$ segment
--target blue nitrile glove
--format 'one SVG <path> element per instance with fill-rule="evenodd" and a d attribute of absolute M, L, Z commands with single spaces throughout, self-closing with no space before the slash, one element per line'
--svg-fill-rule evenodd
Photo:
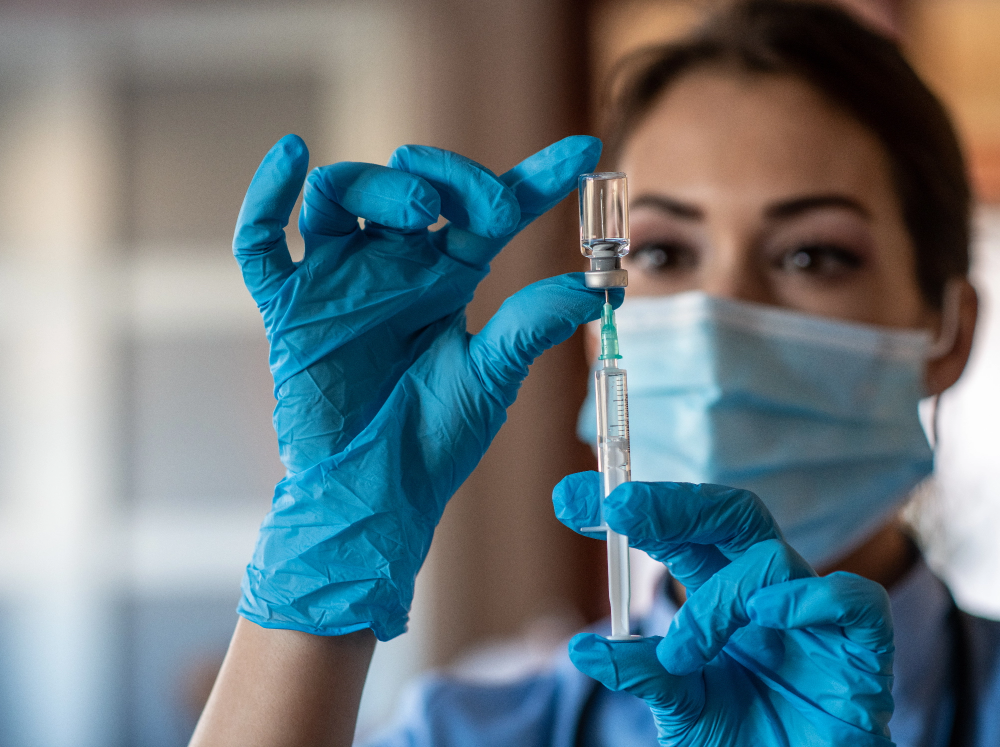
<path fill-rule="evenodd" d="M 425 146 L 402 146 L 392 155 L 388 167 L 346 161 L 313 170 L 306 181 L 299 226 L 305 241 L 306 258 L 297 265 L 290 260 L 283 231 L 307 173 L 308 151 L 300 138 L 289 134 L 266 155 L 248 191 L 238 222 L 233 246 L 247 286 L 261 310 L 271 347 L 270 361 L 278 403 L 273 417 L 282 459 L 291 473 L 301 471 L 342 450 L 363 429 L 383 404 L 402 374 L 450 323 L 452 314 L 462 310 L 489 269 L 488 262 L 522 229 L 561 200 L 575 187 L 578 174 L 596 166 L 601 143 L 593 137 L 569 137 L 532 156 L 499 178 L 480 165 L 457 154 Z M 451 222 L 438 232 L 427 232 L 440 213 Z M 366 219 L 365 231 L 359 228 L 357 217 Z"/>
<path fill-rule="evenodd" d="M 405 146 L 394 153 L 389 167 L 344 162 L 312 171 L 306 184 L 300 227 L 306 241 L 306 257 L 296 265 L 289 258 L 283 232 L 304 177 L 308 155 L 302 140 L 288 135 L 265 157 L 247 193 L 233 244 L 247 285 L 260 307 L 269 339 L 277 405 L 274 418 L 287 475 L 279 484 L 244 579 L 239 614 L 260 625 L 333 636 L 368 627 L 383 641 L 404 632 L 415 579 L 447 500 L 474 469 L 502 423 L 533 358 L 569 336 L 580 323 L 599 317 L 603 295 L 586 289 L 579 274 L 543 280 L 510 297 L 479 335 L 466 333 L 464 309 L 493 256 L 522 228 L 573 190 L 578 173 L 594 168 L 601 146 L 594 138 L 569 138 L 547 148 L 500 177 L 457 154 L 423 146 Z M 441 213 L 451 222 L 437 233 L 426 231 Z"/>
<path fill-rule="evenodd" d="M 892 686 L 893 633 L 888 597 L 882 586 L 856 575 L 840 572 L 820 578 L 784 540 L 763 503 L 751 492 L 714 485 L 632 482 L 617 487 L 604 504 L 604 515 L 612 529 L 628 535 L 631 544 L 663 562 L 689 593 L 665 635 L 634 641 L 610 641 L 592 634 L 577 635 L 570 643 L 570 657 L 578 668 L 613 690 L 625 690 L 645 700 L 653 711 L 660 745 L 892 745 L 888 725 L 893 709 Z M 600 523 L 601 481 L 597 472 L 567 476 L 552 495 L 559 520 L 574 530 Z"/>

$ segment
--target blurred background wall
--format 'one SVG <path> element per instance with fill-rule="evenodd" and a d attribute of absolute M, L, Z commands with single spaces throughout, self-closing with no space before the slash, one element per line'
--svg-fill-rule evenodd
<path fill-rule="evenodd" d="M 615 60 L 632 48 L 680 33 L 698 19 L 707 3 L 543 0 L 346 0 L 327 2 L 25 1 L 0 8 L 0 546 L 0 745 L 184 745 L 232 633 L 240 576 L 281 469 L 270 424 L 273 402 L 262 325 L 231 257 L 230 238 L 243 192 L 262 154 L 286 132 L 297 132 L 310 144 L 313 166 L 342 159 L 384 162 L 397 144 L 420 141 L 463 152 L 499 172 L 562 135 L 596 131 L 603 79 Z M 420 580 L 410 633 L 378 648 L 362 706 L 362 732 L 386 721 L 404 681 L 432 665 L 528 667 L 575 627 L 604 613 L 603 547 L 564 530 L 552 516 L 548 492 L 563 474 L 592 466 L 589 451 L 572 436 L 576 410 L 585 393 L 586 366 L 576 337 L 539 359 L 488 456 L 449 506 Z M 993 301 L 1000 289 L 1000 186 L 1000 13 L 992 0 L 853 1 L 862 14 L 903 37 L 912 57 L 953 108 L 968 146 L 982 206 L 975 267 L 987 314 L 969 373 L 942 404 L 939 482 L 922 496 L 917 515 L 932 560 L 967 608 L 1000 618 L 1000 475 L 996 466 L 1000 330 Z M 530 228 L 499 257 L 469 311 L 476 330 L 511 292 L 536 279 L 579 267 L 572 199 Z M 292 221 L 291 245 L 302 249 Z"/>

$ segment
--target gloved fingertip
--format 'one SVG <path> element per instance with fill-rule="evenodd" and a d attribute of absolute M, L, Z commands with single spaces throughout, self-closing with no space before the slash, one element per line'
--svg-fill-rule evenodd
<path fill-rule="evenodd" d="M 233 241 L 233 252 L 241 264 L 267 252 L 288 254 L 284 242 L 284 231 L 306 175 L 309 153 L 304 141 L 298 135 L 290 134 L 280 139 L 265 155 L 252 178 L 238 216 Z M 269 277 L 246 277 L 251 291 L 259 301 L 262 290 L 269 282 Z M 291 260 L 277 257 L 270 263 L 281 267 L 282 273 L 288 269 Z M 274 275 L 272 266 L 266 274 Z"/>
<path fill-rule="evenodd" d="M 418 175 L 427 180 L 440 193 L 440 213 L 455 226 L 482 238 L 495 239 L 506 236 L 516 231 L 521 221 L 520 205 L 514 192 L 488 168 L 457 153 L 429 146 L 405 145 L 396 149 L 388 163 L 390 168 Z"/>
<path fill-rule="evenodd" d="M 288 202 L 296 199 L 305 179 L 308 168 L 309 151 L 302 138 L 294 134 L 287 134 L 272 146 L 262 160 L 252 181 L 247 194 L 247 202 L 256 205 L 258 214 L 279 217 L 286 209 L 290 212 L 291 207 Z"/>
<path fill-rule="evenodd" d="M 676 631 L 672 629 L 656 646 L 656 658 L 668 673 L 678 676 L 684 676 L 695 672 L 702 668 L 705 664 L 700 655 L 696 655 L 685 641 L 679 641 Z"/>
<path fill-rule="evenodd" d="M 581 273 L 570 273 L 540 280 L 520 290 L 505 301 L 500 309 L 474 339 L 474 345 L 494 358 L 502 357 L 515 364 L 519 383 L 526 373 L 526 368 L 544 350 L 567 339 L 581 324 L 599 317 L 603 299 L 584 287 Z"/>
<path fill-rule="evenodd" d="M 644 538 L 648 532 L 636 532 L 648 512 L 645 507 L 645 500 L 648 490 L 645 483 L 639 482 L 627 482 L 616 487 L 603 501 L 604 518 L 615 531 L 631 537 Z"/>
<path fill-rule="evenodd" d="M 560 522 L 578 532 L 583 526 L 594 526 L 599 523 L 600 501 L 601 497 L 600 474 L 594 471 L 569 474 L 553 487 L 552 499 L 554 511 Z"/>
<path fill-rule="evenodd" d="M 553 490 L 554 495 L 557 493 L 562 497 L 576 496 L 580 492 L 591 494 L 597 493 L 600 489 L 600 481 L 601 477 L 599 472 L 592 470 L 568 474 L 558 482 Z"/>
<path fill-rule="evenodd" d="M 572 637 L 568 643 L 568 647 L 571 658 L 575 655 L 584 655 L 588 652 L 593 650 L 597 646 L 599 647 L 602 640 L 606 645 L 606 640 L 595 634 L 591 633 L 579 633 Z"/>
<path fill-rule="evenodd" d="M 414 199 L 409 206 L 413 212 L 414 217 L 405 228 L 412 230 L 417 230 L 431 226 L 436 222 L 441 214 L 441 198 L 437 191 L 428 185 L 420 185 L 420 189 L 415 191 Z"/>
<path fill-rule="evenodd" d="M 441 196 L 433 186 L 418 175 L 363 162 L 340 162 L 315 169 L 309 176 L 305 201 L 316 200 L 327 209 L 328 202 L 338 205 L 352 216 L 357 216 L 390 229 L 411 231 L 423 229 L 437 221 L 441 211 Z"/>
<path fill-rule="evenodd" d="M 308 163 L 309 153 L 308 148 L 301 137 L 293 133 L 289 133 L 281 138 L 272 148 L 270 153 L 280 154 L 289 159 L 297 166 Z"/>
<path fill-rule="evenodd" d="M 614 691 L 627 690 L 638 697 L 644 698 L 657 697 L 662 691 L 665 683 L 662 679 L 664 672 L 659 666 L 654 653 L 661 639 L 657 636 L 628 640 L 613 640 L 592 634 L 579 634 L 569 642 L 570 659 L 579 671 L 599 681 L 606 687 Z"/>
<path fill-rule="evenodd" d="M 408 166 L 410 161 L 411 151 L 424 147 L 419 145 L 405 144 L 398 147 L 394 150 L 386 164 L 387 167 L 395 169 L 408 170 Z"/>
<path fill-rule="evenodd" d="M 622 507 L 627 505 L 636 492 L 645 492 L 647 483 L 640 481 L 620 483 L 607 497 L 609 506 Z M 657 485 L 669 485 L 669 483 L 657 483 Z"/>
<path fill-rule="evenodd" d="M 765 587 L 755 593 L 746 603 L 746 611 L 749 618 L 752 622 L 762 627 L 780 629 L 788 627 L 787 622 L 788 607 L 781 595 L 776 594 L 769 591 L 770 587 Z"/>
<path fill-rule="evenodd" d="M 603 148 L 603 143 L 598 137 L 584 135 L 579 137 L 584 138 L 586 142 L 584 153 L 591 161 L 591 169 L 596 168 L 602 154 Z"/>
<path fill-rule="evenodd" d="M 601 144 L 599 140 L 590 136 L 570 136 L 554 143 L 529 157 L 499 178 L 515 192 L 521 206 L 522 216 L 536 217 L 551 208 L 576 188 L 579 175 L 593 171 L 599 160 L 601 152 Z"/>
<path fill-rule="evenodd" d="M 597 137 L 586 135 L 577 135 L 564 138 L 559 144 L 565 145 L 567 152 L 571 149 L 576 151 L 580 160 L 581 173 L 593 172 L 598 165 L 603 148 L 602 141 Z"/>
<path fill-rule="evenodd" d="M 764 627 L 775 628 L 787 628 L 792 626 L 792 618 L 796 616 L 803 600 L 803 595 L 808 594 L 809 582 L 806 578 L 766 586 L 759 589 L 747 600 L 746 611 L 749 618 L 754 622 Z"/>
<path fill-rule="evenodd" d="M 442 209 L 441 195 L 433 185 L 418 175 L 402 175 L 397 172 L 374 172 L 375 179 L 371 179 L 372 193 L 381 193 L 381 196 L 399 200 L 399 205 L 380 221 L 376 215 L 370 219 L 398 229 L 409 230 L 418 230 L 428 227 L 437 221 Z"/>
<path fill-rule="evenodd" d="M 586 286 L 585 272 L 570 272 L 548 278 L 539 283 L 559 286 L 573 291 L 578 300 L 574 302 L 580 309 L 579 313 L 584 315 L 583 322 L 593 321 L 600 318 L 605 300 L 605 290 L 594 289 Z M 620 289 L 612 289 L 608 292 L 611 303 L 620 306 L 623 297 Z"/>
<path fill-rule="evenodd" d="M 580 672 L 600 680 L 600 676 L 607 667 L 607 663 L 612 654 L 611 643 L 606 639 L 593 633 L 581 633 L 573 637 L 568 644 L 568 651 L 570 659 Z"/>
<path fill-rule="evenodd" d="M 620 307 L 624 300 L 625 292 L 624 288 L 597 289 L 586 286 L 586 277 L 584 272 L 573 272 L 558 276 L 566 279 L 568 284 L 572 287 L 580 288 L 595 299 L 599 305 L 596 319 L 600 317 L 600 312 L 606 300 L 612 304 L 612 307 L 616 309 Z"/>

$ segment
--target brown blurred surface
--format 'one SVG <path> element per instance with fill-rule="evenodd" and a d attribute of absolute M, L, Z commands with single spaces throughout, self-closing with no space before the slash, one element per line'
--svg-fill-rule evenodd
<path fill-rule="evenodd" d="M 907 23 L 907 44 L 916 66 L 950 108 L 963 138 L 975 189 L 981 202 L 1000 203 L 1000 4 L 994 0 L 915 0 L 909 9 Z"/>
<path fill-rule="evenodd" d="M 579 336 L 546 353 L 536 362 L 489 453 L 449 505 L 432 548 L 434 628 L 432 662 L 446 662 L 475 641 L 518 634 L 529 620 L 571 609 L 591 620 L 603 614 L 605 589 L 602 544 L 573 535 L 553 517 L 550 490 L 564 474 L 594 467 L 590 450 L 574 438 L 576 412 L 586 393 L 587 371 Z M 566 135 L 586 133 L 587 66 L 583 4 L 568 1 L 520 0 L 469 3 L 430 0 L 428 17 L 426 73 L 428 77 L 427 141 L 468 155 L 500 173 L 531 153 Z M 506 297 L 529 283 L 554 274 L 582 269 L 577 240 L 575 200 L 569 199 L 524 232 L 497 259 L 469 309 L 470 329 L 478 330 Z"/>

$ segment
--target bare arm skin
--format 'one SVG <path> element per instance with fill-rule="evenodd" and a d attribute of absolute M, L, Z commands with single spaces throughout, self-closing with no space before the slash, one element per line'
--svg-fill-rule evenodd
<path fill-rule="evenodd" d="M 190 747 L 346 747 L 352 744 L 361 694 L 375 645 L 375 637 L 369 629 L 341 636 L 323 637 L 291 630 L 265 629 L 240 617 L 219 675 L 190 742 Z"/>

